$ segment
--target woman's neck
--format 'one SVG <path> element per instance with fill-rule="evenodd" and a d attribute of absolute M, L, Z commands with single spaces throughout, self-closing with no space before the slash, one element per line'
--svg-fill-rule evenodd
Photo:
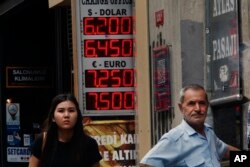
<path fill-rule="evenodd" d="M 71 139 L 73 135 L 73 131 L 71 130 L 58 130 L 58 140 L 62 142 L 69 142 Z"/>

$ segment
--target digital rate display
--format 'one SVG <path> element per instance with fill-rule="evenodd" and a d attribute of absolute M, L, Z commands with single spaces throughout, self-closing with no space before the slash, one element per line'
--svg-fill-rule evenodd
<path fill-rule="evenodd" d="M 81 11 L 80 20 L 81 26 L 80 30 L 81 38 L 81 44 L 80 48 L 81 50 L 82 72 L 81 76 L 82 76 L 83 113 L 90 115 L 108 115 L 119 114 L 121 115 L 134 114 L 135 106 L 135 96 L 134 63 L 133 42 L 134 44 L 133 33 L 132 3 L 123 4 L 118 1 L 107 1 L 106 5 L 101 4 L 97 5 L 85 4 Z"/>
<path fill-rule="evenodd" d="M 93 69 L 91 70 L 85 70 L 85 87 L 88 88 L 102 88 L 111 87 L 115 88 L 124 87 L 134 87 L 134 70 L 132 69 L 107 69 L 97 70 Z"/>
<path fill-rule="evenodd" d="M 131 39 L 87 39 L 89 40 L 84 40 L 84 48 L 85 48 L 84 52 L 84 56 L 87 57 L 91 58 L 92 57 L 132 57 L 133 55 L 133 40 Z"/>
<path fill-rule="evenodd" d="M 124 35 L 128 35 L 133 33 L 132 28 L 132 17 L 84 17 L 83 20 L 84 28 L 83 26 L 83 31 L 84 35 Z"/>
<path fill-rule="evenodd" d="M 122 92 L 118 91 L 120 92 L 87 92 L 86 95 L 86 109 L 89 110 L 134 110 L 135 105 L 134 104 L 134 92 Z"/>

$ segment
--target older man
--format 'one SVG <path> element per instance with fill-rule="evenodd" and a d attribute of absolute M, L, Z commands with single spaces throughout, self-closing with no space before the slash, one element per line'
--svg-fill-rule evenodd
<path fill-rule="evenodd" d="M 202 86 L 195 84 L 190 84 L 182 89 L 180 93 L 180 98 L 179 109 L 183 115 L 183 119 L 181 124 L 171 130 L 167 133 L 163 135 L 159 141 L 143 158 L 140 163 L 140 167 L 186 167 L 202 166 L 211 167 L 220 167 L 220 160 L 224 157 L 229 158 L 230 151 L 240 150 L 235 147 L 229 145 L 220 140 L 215 134 L 213 130 L 205 121 L 207 115 L 207 111 L 209 104 L 207 94 L 205 90 Z"/>

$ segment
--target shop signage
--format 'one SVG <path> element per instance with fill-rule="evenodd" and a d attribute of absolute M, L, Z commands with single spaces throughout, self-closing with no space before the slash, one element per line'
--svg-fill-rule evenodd
<path fill-rule="evenodd" d="M 31 88 L 52 87 L 53 85 L 53 73 L 51 69 L 47 67 L 7 67 L 6 70 L 6 87 L 9 88 Z"/>
<path fill-rule="evenodd" d="M 31 156 L 31 151 L 29 147 L 7 147 L 7 161 L 10 162 L 29 162 L 30 154 Z"/>
<path fill-rule="evenodd" d="M 167 111 L 170 109 L 171 103 L 171 96 L 170 77 L 170 63 L 169 48 L 166 46 L 160 46 L 162 47 L 157 47 L 153 49 L 153 61 L 152 59 L 153 65 L 153 70 L 152 74 L 153 78 L 153 89 L 154 99 L 153 97 L 154 103 L 154 111 Z"/>
<path fill-rule="evenodd" d="M 136 167 L 136 162 L 137 154 L 135 146 L 138 142 L 137 140 L 137 136 L 135 133 L 135 126 L 134 121 L 128 120 L 107 120 L 103 121 L 87 121 L 84 125 L 84 130 L 87 134 L 91 136 L 97 141 L 99 148 L 101 154 L 103 158 L 99 164 L 103 167 L 107 167 L 111 166 L 116 167 Z"/>
<path fill-rule="evenodd" d="M 164 22 L 164 10 L 160 10 L 156 12 L 155 13 L 155 19 L 156 27 L 163 26 Z"/>
<path fill-rule="evenodd" d="M 8 144 L 7 151 L 7 161 L 10 162 L 28 162 L 28 159 L 30 155 L 30 151 L 29 148 L 21 147 L 20 146 L 22 145 L 21 140 L 22 140 L 20 134 L 21 129 L 20 126 L 20 104 L 18 103 L 6 103 L 6 124 L 7 142 L 7 146 Z"/>
<path fill-rule="evenodd" d="M 207 15 L 208 24 L 207 25 L 207 43 L 208 41 L 207 49 L 208 47 L 207 60 L 208 70 L 207 72 L 209 81 L 208 86 L 211 90 L 211 104 L 214 105 L 234 101 L 241 100 L 240 90 L 239 75 L 239 43 L 238 20 L 238 13 L 237 0 L 225 1 L 217 0 L 211 1 L 207 1 L 209 8 Z"/>
<path fill-rule="evenodd" d="M 7 142 L 8 146 L 19 146 L 21 145 L 20 128 L 20 104 L 18 103 L 6 103 L 6 124 Z"/>

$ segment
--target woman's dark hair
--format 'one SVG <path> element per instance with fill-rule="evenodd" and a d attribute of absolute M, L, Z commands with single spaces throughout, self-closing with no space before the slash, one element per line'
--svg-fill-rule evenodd
<path fill-rule="evenodd" d="M 58 128 L 55 122 L 53 122 L 54 114 L 56 108 L 59 103 L 66 101 L 70 101 L 75 104 L 75 105 L 77 112 L 77 121 L 74 128 L 74 132 L 70 144 L 71 142 L 71 158 L 77 163 L 80 159 L 81 156 L 84 155 L 83 151 L 85 146 L 84 145 L 84 141 L 86 138 L 86 136 L 83 130 L 82 117 L 82 115 L 77 100 L 74 95 L 70 94 L 59 94 L 53 98 L 51 104 L 47 119 L 45 121 L 44 126 L 44 130 L 46 133 L 45 137 L 43 141 L 43 145 L 41 159 L 41 166 L 44 167 L 49 167 L 52 160 L 55 155 L 56 147 L 57 149 L 58 137 Z"/>

